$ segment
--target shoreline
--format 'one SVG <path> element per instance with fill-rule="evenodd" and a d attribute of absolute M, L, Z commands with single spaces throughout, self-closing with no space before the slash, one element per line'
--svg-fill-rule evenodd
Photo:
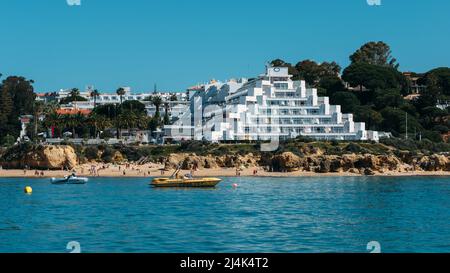
<path fill-rule="evenodd" d="M 91 178 L 95 177 L 112 178 L 142 178 L 165 177 L 171 176 L 174 170 L 161 172 L 163 165 L 152 164 L 140 165 L 135 165 L 131 164 L 127 165 L 97 164 L 86 164 L 75 167 L 74 171 L 81 177 L 87 177 Z M 236 168 L 225 168 L 203 169 L 193 172 L 194 177 L 258 177 L 275 178 L 298 177 L 367 177 L 366 175 L 344 172 L 336 173 L 332 172 L 328 173 L 320 173 L 299 171 L 293 172 L 268 172 L 260 167 L 253 167 L 241 171 L 241 175 L 236 175 Z M 35 175 L 36 170 L 10 170 L 0 169 L 0 178 L 44 178 L 63 177 L 71 173 L 71 171 L 63 171 L 59 170 L 43 171 L 43 175 Z M 415 177 L 420 176 L 427 177 L 443 177 L 450 176 L 450 172 L 441 171 L 429 172 L 424 171 L 404 172 L 393 172 L 377 173 L 368 177 Z M 190 172 L 182 169 L 180 172 L 181 176 Z M 93 168 L 96 173 L 91 173 Z M 256 169 L 258 174 L 253 174 Z"/>

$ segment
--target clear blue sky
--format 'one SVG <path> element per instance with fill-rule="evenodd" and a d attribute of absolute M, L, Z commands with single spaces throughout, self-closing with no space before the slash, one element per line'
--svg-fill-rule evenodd
<path fill-rule="evenodd" d="M 307 58 L 319 61 L 336 61 L 344 67 L 348 64 L 348 56 L 367 41 L 382 40 L 389 43 L 403 70 L 426 71 L 434 67 L 450 65 L 450 0 L 382 0 L 382 6 L 369 6 L 365 0 L 148 0 L 81 0 L 81 6 L 68 6 L 66 0 L 0 0 L 0 73 L 7 75 L 22 75 L 35 81 L 36 91 L 41 92 L 77 87 L 81 89 L 90 84 L 102 91 L 113 91 L 120 86 L 131 86 L 134 91 L 151 91 L 155 82 L 161 90 L 184 90 L 189 86 L 214 78 L 223 80 L 232 77 L 250 77 L 263 72 L 265 62 L 275 58 L 281 58 L 294 63 Z"/>

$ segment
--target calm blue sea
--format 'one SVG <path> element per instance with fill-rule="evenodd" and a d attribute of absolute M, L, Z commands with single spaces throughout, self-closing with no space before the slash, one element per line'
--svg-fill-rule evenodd
<path fill-rule="evenodd" d="M 100 252 L 116 253 L 165 252 L 302 252 L 367 252 L 367 244 L 371 241 L 379 241 L 382 252 L 450 252 L 450 177 L 434 178 L 430 177 L 404 178 L 327 177 L 323 178 L 227 178 L 215 189 L 154 189 L 149 187 L 149 179 L 120 179 L 102 178 L 92 179 L 88 185 L 51 185 L 47 179 L 0 179 L 0 252 L 38 252 L 67 253 L 66 245 L 73 240 L 79 242 L 83 253 Z M 34 189 L 33 195 L 23 194 L 23 188 L 28 185 Z M 233 189 L 234 182 L 240 185 L 237 189 Z"/>

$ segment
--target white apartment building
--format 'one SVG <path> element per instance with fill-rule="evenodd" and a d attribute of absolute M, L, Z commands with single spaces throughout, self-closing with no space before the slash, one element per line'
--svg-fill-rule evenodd
<path fill-rule="evenodd" d="M 227 141 L 253 141 L 284 140 L 303 136 L 321 140 L 379 140 L 378 132 L 367 131 L 364 123 L 354 122 L 352 114 L 343 114 L 339 105 L 330 105 L 328 97 L 319 97 L 315 88 L 306 88 L 305 81 L 293 81 L 288 72 L 288 68 L 278 67 L 267 67 L 265 74 L 251 80 L 232 80 L 225 83 L 215 82 L 205 85 L 192 97 L 190 110 L 173 125 L 165 127 L 166 139 L 178 140 L 185 139 L 207 140 L 212 142 Z"/>

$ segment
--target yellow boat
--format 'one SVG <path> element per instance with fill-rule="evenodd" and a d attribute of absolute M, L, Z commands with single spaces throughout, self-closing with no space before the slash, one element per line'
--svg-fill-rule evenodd
<path fill-rule="evenodd" d="M 189 179 L 185 178 L 181 179 L 163 178 L 156 178 L 152 180 L 151 186 L 156 187 L 191 187 L 210 188 L 214 187 L 221 182 L 221 179 L 217 178 L 191 178 Z"/>
<path fill-rule="evenodd" d="M 191 187 L 208 188 L 212 188 L 219 184 L 222 180 L 218 178 L 208 177 L 210 178 L 194 178 L 189 175 L 187 175 L 181 178 L 179 177 L 180 168 L 178 168 L 170 178 L 154 178 L 150 185 L 154 187 Z"/>

